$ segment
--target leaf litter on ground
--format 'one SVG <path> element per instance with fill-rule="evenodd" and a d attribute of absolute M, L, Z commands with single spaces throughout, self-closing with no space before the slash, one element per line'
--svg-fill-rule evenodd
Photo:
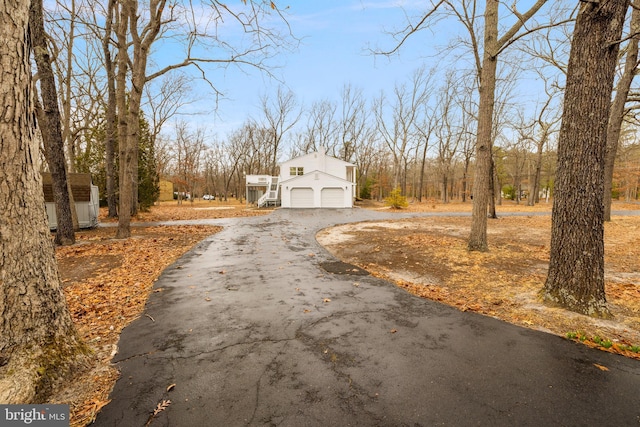
<path fill-rule="evenodd" d="M 490 253 L 470 253 L 465 250 L 469 219 L 449 217 L 431 221 L 423 220 L 426 227 L 414 227 L 421 222 L 387 222 L 368 226 L 367 238 L 372 246 L 365 250 L 358 242 L 358 231 L 348 231 L 356 237 L 347 243 L 354 253 L 343 258 L 420 296 L 506 320 L 513 323 L 563 335 L 570 331 L 583 331 L 584 336 L 604 336 L 629 349 L 637 349 L 640 339 L 640 279 L 638 261 L 640 254 L 640 218 L 618 217 L 606 226 L 607 299 L 616 317 L 616 322 L 585 322 L 584 317 L 539 303 L 538 293 L 544 281 L 548 252 L 550 217 L 505 218 L 489 222 Z M 65 403 L 70 405 L 72 427 L 89 425 L 103 406 L 109 402 L 108 397 L 119 374 L 110 361 L 116 353 L 119 334 L 126 325 L 141 315 L 150 292 L 162 292 L 152 287 L 161 272 L 200 241 L 221 229 L 214 226 L 155 226 L 151 227 L 132 227 L 132 238 L 116 241 L 114 228 L 100 228 L 77 233 L 77 243 L 73 246 L 57 248 L 57 257 L 63 286 L 73 318 L 82 337 L 94 350 L 94 363 L 87 371 L 79 373 L 77 380 L 55 395 L 49 403 Z M 139 214 L 133 222 L 149 222 L 263 215 L 271 211 L 247 209 L 244 204 L 234 203 L 229 210 L 223 202 L 203 202 L 178 204 L 171 202 L 152 207 L 151 212 Z M 428 201 L 424 203 L 412 203 L 404 212 L 455 212 L 471 210 L 471 203 L 442 204 Z M 512 205 L 507 209 L 519 212 L 549 212 L 549 205 L 541 204 L 532 207 Z M 508 238 L 503 238 L 490 224 L 504 224 Z M 363 207 L 373 209 L 386 209 L 372 202 Z M 622 209 L 638 209 L 637 205 L 625 205 Z M 593 341 L 585 339 L 586 345 L 597 346 Z M 113 221 L 105 218 L 102 210 L 101 222 Z M 638 354 L 627 350 L 629 357 Z M 208 209 L 221 206 L 226 209 Z"/>

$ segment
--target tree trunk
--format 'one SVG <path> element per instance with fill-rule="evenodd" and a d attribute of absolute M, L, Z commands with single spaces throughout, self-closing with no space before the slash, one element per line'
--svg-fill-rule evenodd
<path fill-rule="evenodd" d="M 487 210 L 491 191 L 490 184 L 491 177 L 492 135 L 492 122 L 495 98 L 495 93 L 497 62 L 497 53 L 496 49 L 498 29 L 498 0 L 487 0 L 485 14 L 485 29 L 483 62 L 480 77 L 478 123 L 476 151 L 476 165 L 474 175 L 472 221 L 468 249 L 472 251 L 488 251 L 487 234 Z"/>
<path fill-rule="evenodd" d="M 117 32 L 118 54 L 117 60 L 118 70 L 116 77 L 116 96 L 118 128 L 119 168 L 118 227 L 116 235 L 117 238 L 128 238 L 131 234 L 130 228 L 131 214 L 132 183 L 131 176 L 129 172 L 130 164 L 130 159 L 127 159 L 127 123 L 126 86 L 126 78 L 128 65 L 127 44 L 127 36 L 128 22 L 129 16 L 127 4 L 120 4 L 119 19 L 116 32 Z"/>
<path fill-rule="evenodd" d="M 464 164 L 462 180 L 462 203 L 466 202 L 468 189 L 468 176 L 469 166 L 470 162 L 468 157 L 465 157 Z"/>
<path fill-rule="evenodd" d="M 420 165 L 419 182 L 418 197 L 418 201 L 421 202 L 422 200 L 423 191 L 424 187 L 424 183 L 425 167 L 426 161 L 427 143 L 425 143 L 425 148 L 423 151 L 423 153 Z"/>
<path fill-rule="evenodd" d="M 608 316 L 604 285 L 604 209 L 603 204 L 604 178 L 604 161 L 610 103 L 620 39 L 627 6 L 627 0 L 609 0 L 598 3 L 582 3 L 575 25 L 568 68 L 562 121 L 558 145 L 558 161 L 553 208 L 549 272 L 544 288 L 544 299 L 579 313 L 596 316 Z"/>
<path fill-rule="evenodd" d="M 0 404 L 44 402 L 52 388 L 59 382 L 66 379 L 85 350 L 77 335 L 66 305 L 65 297 L 61 290 L 53 246 L 47 224 L 39 165 L 39 147 L 35 137 L 34 114 L 32 101 L 28 35 L 29 2 L 14 0 L 0 1 L 0 54 L 3 72 L 0 84 L 0 102 L 5 111 L 0 120 L 0 271 Z"/>
<path fill-rule="evenodd" d="M 538 149 L 536 156 L 534 172 L 533 179 L 533 184 L 527 203 L 528 206 L 533 206 L 537 203 L 539 203 L 540 180 L 541 178 L 541 170 L 542 150 Z"/>
<path fill-rule="evenodd" d="M 441 199 L 444 204 L 448 203 L 448 192 L 447 194 L 448 186 L 447 174 L 445 171 L 442 178 L 442 192 Z"/>
<path fill-rule="evenodd" d="M 105 70 L 107 78 L 107 107 L 105 121 L 105 158 L 106 180 L 106 196 L 108 208 L 108 217 L 113 218 L 117 217 L 116 183 L 115 158 L 116 124 L 116 113 L 117 105 L 116 101 L 115 72 L 110 48 L 112 33 L 114 13 L 116 9 L 115 4 L 115 0 L 109 0 L 107 8 L 107 12 L 105 33 L 102 42 L 104 56 Z"/>
<path fill-rule="evenodd" d="M 640 35 L 640 10 L 632 7 L 632 15 L 630 32 L 633 36 L 629 42 L 627 49 L 624 72 L 616 88 L 616 94 L 611 109 L 607 131 L 606 152 L 605 156 L 604 197 L 604 217 L 605 221 L 611 221 L 611 213 L 613 173 L 622 125 L 625 113 L 625 106 L 632 82 L 636 73 L 638 57 L 638 51 Z"/>
<path fill-rule="evenodd" d="M 62 76 L 65 95 L 63 105 L 62 139 L 65 145 L 63 148 L 67 153 L 66 162 L 67 160 L 67 171 L 70 173 L 76 173 L 75 163 L 76 163 L 74 139 L 71 135 L 71 103 L 73 66 L 75 58 L 73 49 L 75 37 L 76 11 L 75 0 L 70 0 L 68 31 L 68 42 L 66 60 L 66 69 L 67 75 L 65 80 Z M 73 227 L 76 231 L 80 229 L 75 202 L 70 180 L 67 180 L 68 193 L 70 202 Z"/>
<path fill-rule="evenodd" d="M 148 52 L 141 46 L 134 48 L 134 61 L 132 69 L 132 82 L 129 97 L 129 106 L 127 128 L 128 132 L 127 137 L 127 161 L 131 163 L 127 165 L 130 174 L 131 184 L 131 215 L 136 215 L 138 211 L 138 174 L 139 152 L 140 130 L 140 109 L 142 93 L 146 78 L 146 68 Z"/>
<path fill-rule="evenodd" d="M 501 198 L 500 183 L 496 176 L 493 158 L 491 158 L 490 161 L 489 184 L 490 191 L 489 198 L 489 205 L 488 210 L 487 217 L 493 219 L 497 219 L 496 208 L 496 198 L 501 206 Z"/>
<path fill-rule="evenodd" d="M 540 140 L 537 145 L 537 148 L 535 164 L 534 179 L 533 189 L 528 201 L 528 206 L 533 206 L 537 203 L 539 203 L 539 199 L 540 185 L 542 164 L 543 154 L 544 147 L 548 138 L 548 133 L 549 133 L 547 124 L 541 124 L 543 133 Z"/>
<path fill-rule="evenodd" d="M 57 91 L 45 34 L 43 17 L 42 0 L 32 0 L 29 14 L 29 26 L 33 52 L 39 75 L 42 101 L 42 108 L 37 108 L 37 117 L 45 147 L 46 156 L 52 178 L 52 185 L 57 221 L 55 243 L 59 245 L 70 245 L 76 242 L 67 180 L 67 175 L 62 134 L 60 112 L 58 106 Z"/>

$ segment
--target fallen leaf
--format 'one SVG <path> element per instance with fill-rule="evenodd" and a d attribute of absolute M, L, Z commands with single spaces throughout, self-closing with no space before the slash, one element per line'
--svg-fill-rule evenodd
<path fill-rule="evenodd" d="M 307 309 L 306 309 L 302 312 L 307 313 L 311 312 L 311 310 Z"/>
<path fill-rule="evenodd" d="M 397 329 L 393 329 L 390 331 L 392 334 L 397 332 Z"/>
<path fill-rule="evenodd" d="M 594 366 L 603 371 L 609 371 L 609 368 L 606 367 L 602 365 L 600 365 L 596 363 L 594 363 Z"/>
<path fill-rule="evenodd" d="M 158 403 L 152 414 L 145 425 L 145 427 L 150 425 L 156 415 L 163 411 L 172 403 L 171 400 L 163 400 L 162 402 Z"/>
<path fill-rule="evenodd" d="M 169 385 L 166 390 L 168 392 L 174 389 L 176 385 L 174 382 L 173 384 Z"/>
<path fill-rule="evenodd" d="M 331 302 L 331 299 L 327 298 L 324 298 L 323 301 L 324 302 L 326 303 Z"/>
<path fill-rule="evenodd" d="M 206 296 L 205 301 L 211 301 L 211 298 L 207 297 Z"/>
<path fill-rule="evenodd" d="M 227 272 L 225 270 L 221 270 L 220 272 L 219 270 L 219 274 L 224 274 Z"/>

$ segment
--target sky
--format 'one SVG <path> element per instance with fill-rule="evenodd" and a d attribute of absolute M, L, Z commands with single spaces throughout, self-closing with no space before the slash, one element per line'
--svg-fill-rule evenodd
<path fill-rule="evenodd" d="M 347 84 L 361 90 L 369 102 L 383 91 L 390 93 L 396 83 L 406 82 L 418 67 L 424 66 L 427 70 L 437 66 L 443 71 L 456 61 L 455 54 L 443 54 L 447 45 L 458 35 L 466 39 L 467 35 L 458 21 L 453 18 L 441 21 L 429 28 L 410 37 L 397 53 L 391 56 L 374 55 L 371 50 L 389 50 L 397 45 L 390 33 L 407 25 L 407 17 L 421 16 L 432 2 L 423 0 L 275 0 L 279 7 L 283 10 L 292 32 L 301 42 L 295 50 L 279 54 L 272 62 L 280 67 L 272 70 L 277 80 L 249 67 L 220 69 L 207 75 L 222 94 L 214 113 L 215 97 L 204 83 L 194 84 L 194 92 L 201 100 L 188 108 L 205 114 L 182 117 L 197 127 L 204 127 L 209 135 L 222 139 L 251 118 L 261 119 L 260 97 L 264 96 L 274 99 L 277 88 L 282 84 L 294 93 L 299 104 L 308 109 L 316 101 L 330 100 L 339 105 L 341 90 Z M 473 67 L 470 62 L 457 60 L 455 67 Z M 518 1 L 518 7 L 524 10 L 532 0 Z M 240 0 L 229 0 L 233 7 L 242 7 Z M 171 56 L 171 49 L 162 49 L 157 53 Z M 536 81 L 529 80 L 526 84 L 531 87 Z"/>
<path fill-rule="evenodd" d="M 249 117 L 260 118 L 260 96 L 273 96 L 279 85 L 283 84 L 295 94 L 298 102 L 308 107 L 315 101 L 328 100 L 339 102 L 342 88 L 346 84 L 362 89 L 366 98 L 370 100 L 379 95 L 381 90 L 391 91 L 394 84 L 408 79 L 415 70 L 426 63 L 428 69 L 440 60 L 435 55 L 437 46 L 446 43 L 447 38 L 440 39 L 434 34 L 424 32 L 413 39 L 397 54 L 390 57 L 372 54 L 371 49 L 381 48 L 386 49 L 394 46 L 393 38 L 385 32 L 401 27 L 405 22 L 404 13 L 412 14 L 418 12 L 411 4 L 423 2 L 392 0 L 326 0 L 322 1 L 290 0 L 286 15 L 294 35 L 302 41 L 296 50 L 280 54 L 273 62 L 280 66 L 272 71 L 278 80 L 267 76 L 249 68 L 245 68 L 241 71 L 233 67 L 213 74 L 216 86 L 224 95 L 220 100 L 216 114 L 190 119 L 204 124 L 220 136 L 240 127 Z M 209 96 L 194 108 L 208 109 L 213 102 Z M 206 91 L 206 87 L 202 85 L 199 90 Z"/>

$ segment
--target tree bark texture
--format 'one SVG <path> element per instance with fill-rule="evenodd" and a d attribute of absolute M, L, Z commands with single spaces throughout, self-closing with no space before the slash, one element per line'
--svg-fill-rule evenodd
<path fill-rule="evenodd" d="M 477 64 L 479 76 L 479 103 L 476 151 L 476 164 L 474 176 L 472 222 L 468 246 L 471 251 L 488 251 L 487 234 L 487 210 L 492 191 L 490 182 L 491 176 L 493 121 L 498 56 L 501 50 L 514 39 L 525 24 L 546 2 L 546 0 L 538 0 L 524 13 L 516 13 L 517 1 L 511 6 L 519 19 L 498 39 L 498 26 L 499 0 L 486 0 L 484 19 L 484 43 L 482 64 Z"/>
<path fill-rule="evenodd" d="M 118 70 L 116 77 L 116 96 L 118 128 L 119 166 L 118 229 L 116 235 L 117 238 L 127 238 L 131 236 L 130 227 L 131 215 L 132 181 L 130 170 L 131 159 L 127 157 L 127 124 L 126 79 L 128 64 L 127 45 L 128 47 L 127 34 L 129 19 L 128 5 L 125 2 L 120 4 L 119 14 L 116 32 L 117 32 L 118 54 L 117 58 Z"/>
<path fill-rule="evenodd" d="M 105 158 L 106 180 L 106 196 L 108 208 L 108 215 L 111 219 L 117 216 L 116 181 L 115 159 L 116 123 L 116 112 L 117 108 L 116 99 L 115 75 L 114 64 L 111 54 L 111 39 L 112 35 L 114 14 L 116 9 L 115 0 L 109 0 L 107 8 L 107 12 L 105 33 L 102 42 L 107 80 L 107 107 L 105 121 Z"/>
<path fill-rule="evenodd" d="M 65 96 L 64 97 L 63 107 L 62 138 L 65 145 L 63 148 L 66 153 L 67 171 L 74 174 L 76 171 L 75 165 L 76 161 L 74 139 L 71 134 L 71 114 L 72 80 L 74 57 L 74 49 L 73 49 L 75 37 L 76 17 L 76 9 L 75 0 L 71 0 L 69 14 L 70 18 L 68 24 L 68 42 L 66 60 L 66 66 L 67 78 L 60 77 L 63 83 Z M 76 231 L 80 229 L 75 202 L 70 180 L 67 180 L 68 193 L 70 202 L 73 227 Z"/>
<path fill-rule="evenodd" d="M 608 0 L 597 3 L 581 3 L 573 36 L 568 67 L 562 122 L 558 145 L 558 160 L 552 218 L 552 229 L 549 270 L 544 289 L 544 299 L 580 313 L 596 316 L 608 316 L 604 285 L 604 209 L 603 204 L 605 144 L 611 97 L 620 39 L 627 6 L 627 0 Z"/>
<path fill-rule="evenodd" d="M 162 14 L 167 0 L 152 0 L 149 6 L 152 12 L 151 19 L 139 35 L 138 30 L 138 2 L 134 0 L 125 0 L 122 6 L 118 31 L 118 42 L 119 56 L 118 65 L 120 74 L 126 65 L 127 27 L 131 36 L 133 48 L 133 59 L 131 63 L 131 84 L 128 107 L 125 112 L 123 99 L 119 101 L 118 106 L 119 132 L 118 133 L 120 158 L 120 171 L 119 224 L 117 234 L 117 238 L 125 238 L 130 236 L 130 221 L 132 214 L 136 214 L 138 209 L 138 159 L 140 132 L 140 107 L 143 88 L 147 81 L 146 71 L 148 57 L 151 46 L 156 39 L 160 31 L 162 23 Z M 117 80 L 119 94 L 118 98 L 124 98 L 124 91 L 125 77 L 119 76 Z"/>
<path fill-rule="evenodd" d="M 614 100 L 611 109 L 607 130 L 606 154 L 605 155 L 604 207 L 605 211 L 604 216 L 605 221 L 611 221 L 611 213 L 613 174 L 614 166 L 620 139 L 621 129 L 625 114 L 625 106 L 630 89 L 637 70 L 638 52 L 640 36 L 640 10 L 632 7 L 632 15 L 630 29 L 632 36 L 627 46 L 627 50 L 623 74 L 617 85 Z"/>
<path fill-rule="evenodd" d="M 32 95 L 29 57 L 31 47 L 28 42 L 29 1 L 6 0 L 0 3 L 0 90 L 0 270 L 0 403 L 26 403 L 44 400 L 54 383 L 68 373 L 72 366 L 71 361 L 84 350 L 78 339 L 62 292 L 46 217 L 39 164 L 39 148 L 34 133 L 34 109 Z"/>
<path fill-rule="evenodd" d="M 56 212 L 57 224 L 55 243 L 61 245 L 69 245 L 75 243 L 75 236 L 67 178 L 67 174 L 61 125 L 61 118 L 58 103 L 56 85 L 51 63 L 44 26 L 42 0 L 32 0 L 29 15 L 29 25 L 33 52 L 39 75 L 42 103 L 42 108 L 38 110 L 38 121 L 45 146 L 46 157 L 52 177 L 52 186 Z"/>
<path fill-rule="evenodd" d="M 474 251 L 488 251 L 487 234 L 487 212 L 491 190 L 492 122 L 494 108 L 497 65 L 498 8 L 498 0 L 487 0 L 485 12 L 485 28 L 483 62 L 480 75 L 478 125 L 476 151 L 476 165 L 474 173 L 472 220 L 468 249 Z"/>

